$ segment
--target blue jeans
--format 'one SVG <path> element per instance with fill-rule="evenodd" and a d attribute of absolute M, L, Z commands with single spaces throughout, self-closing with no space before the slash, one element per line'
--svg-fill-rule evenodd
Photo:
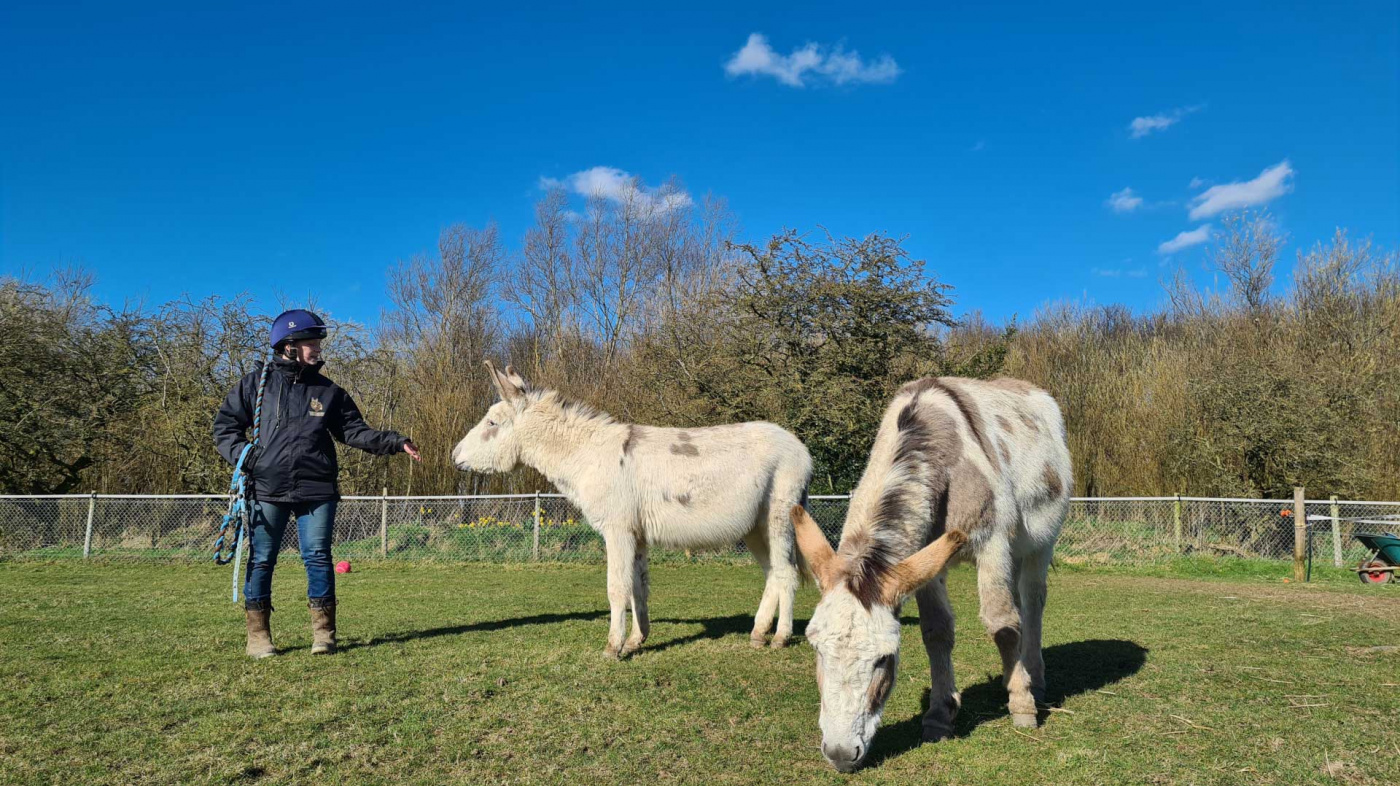
<path fill-rule="evenodd" d="M 271 584 L 284 532 L 290 518 L 295 514 L 301 556 L 307 573 L 309 604 L 315 608 L 335 604 L 334 575 L 331 559 L 332 533 L 337 500 L 297 503 L 277 503 L 261 501 L 252 503 L 251 546 L 244 590 L 245 607 L 251 610 L 271 610 Z"/>

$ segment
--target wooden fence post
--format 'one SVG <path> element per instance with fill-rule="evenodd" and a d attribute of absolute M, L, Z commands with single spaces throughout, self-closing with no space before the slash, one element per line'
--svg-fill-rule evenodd
<path fill-rule="evenodd" d="M 1293 512 L 1294 526 L 1294 554 L 1293 577 L 1295 581 L 1300 582 L 1305 581 L 1305 551 L 1307 536 L 1307 525 L 1305 500 L 1303 487 L 1294 487 L 1294 508 Z"/>
<path fill-rule="evenodd" d="M 87 559 L 90 554 L 95 514 L 96 491 L 92 491 L 89 496 L 89 503 L 86 523 L 85 536 L 83 550 L 83 558 Z"/>
<path fill-rule="evenodd" d="M 387 548 L 388 544 L 387 535 L 387 507 L 388 501 L 387 496 L 387 487 L 384 487 L 382 492 L 381 501 L 381 517 L 380 528 L 381 550 L 381 557 L 387 557 Z"/>
<path fill-rule="evenodd" d="M 1333 495 L 1330 499 L 1330 505 L 1331 525 L 1334 554 L 1334 566 L 1340 569 L 1343 565 L 1342 548 L 1342 543 L 1339 522 L 1339 508 L 1337 496 Z"/>
<path fill-rule="evenodd" d="M 535 500 L 534 512 L 533 535 L 533 560 L 538 562 L 540 558 L 540 539 L 541 517 L 540 492 L 536 491 L 534 495 Z"/>

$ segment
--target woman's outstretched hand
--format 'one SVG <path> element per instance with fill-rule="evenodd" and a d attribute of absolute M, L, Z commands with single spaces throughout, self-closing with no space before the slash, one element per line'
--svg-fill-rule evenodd
<path fill-rule="evenodd" d="M 413 460 L 421 463 L 422 459 L 418 450 L 411 440 L 404 443 L 403 449 Z"/>

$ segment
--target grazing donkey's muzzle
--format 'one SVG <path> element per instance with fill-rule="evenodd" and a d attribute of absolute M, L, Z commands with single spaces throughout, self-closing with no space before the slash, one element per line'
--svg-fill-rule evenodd
<path fill-rule="evenodd" d="M 822 750 L 824 757 L 839 771 L 846 773 L 854 772 L 860 765 L 866 751 L 858 744 L 851 746 L 829 746 L 823 743 Z"/>

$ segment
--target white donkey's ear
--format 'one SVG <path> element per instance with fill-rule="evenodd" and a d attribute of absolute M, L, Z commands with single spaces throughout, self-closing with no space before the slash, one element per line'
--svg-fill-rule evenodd
<path fill-rule="evenodd" d="M 505 368 L 504 377 L 513 384 L 517 386 L 521 391 L 526 392 L 531 390 L 530 384 L 519 374 L 515 370 L 512 365 L 508 364 Z"/>
<path fill-rule="evenodd" d="M 523 384 L 518 384 L 511 379 L 508 372 L 504 374 L 498 371 L 489 360 L 484 362 L 490 376 L 492 383 L 501 399 L 508 402 L 514 402 L 524 396 L 525 388 Z"/>
<path fill-rule="evenodd" d="M 895 606 L 905 597 L 936 577 L 945 569 L 948 562 L 967 541 L 966 533 L 949 529 L 945 534 L 924 548 L 900 562 L 885 576 L 881 588 L 881 600 L 884 605 Z"/>
<path fill-rule="evenodd" d="M 790 512 L 797 546 L 823 592 L 829 590 L 838 580 L 841 569 L 841 558 L 835 552 L 818 525 L 801 505 L 795 505 Z"/>

